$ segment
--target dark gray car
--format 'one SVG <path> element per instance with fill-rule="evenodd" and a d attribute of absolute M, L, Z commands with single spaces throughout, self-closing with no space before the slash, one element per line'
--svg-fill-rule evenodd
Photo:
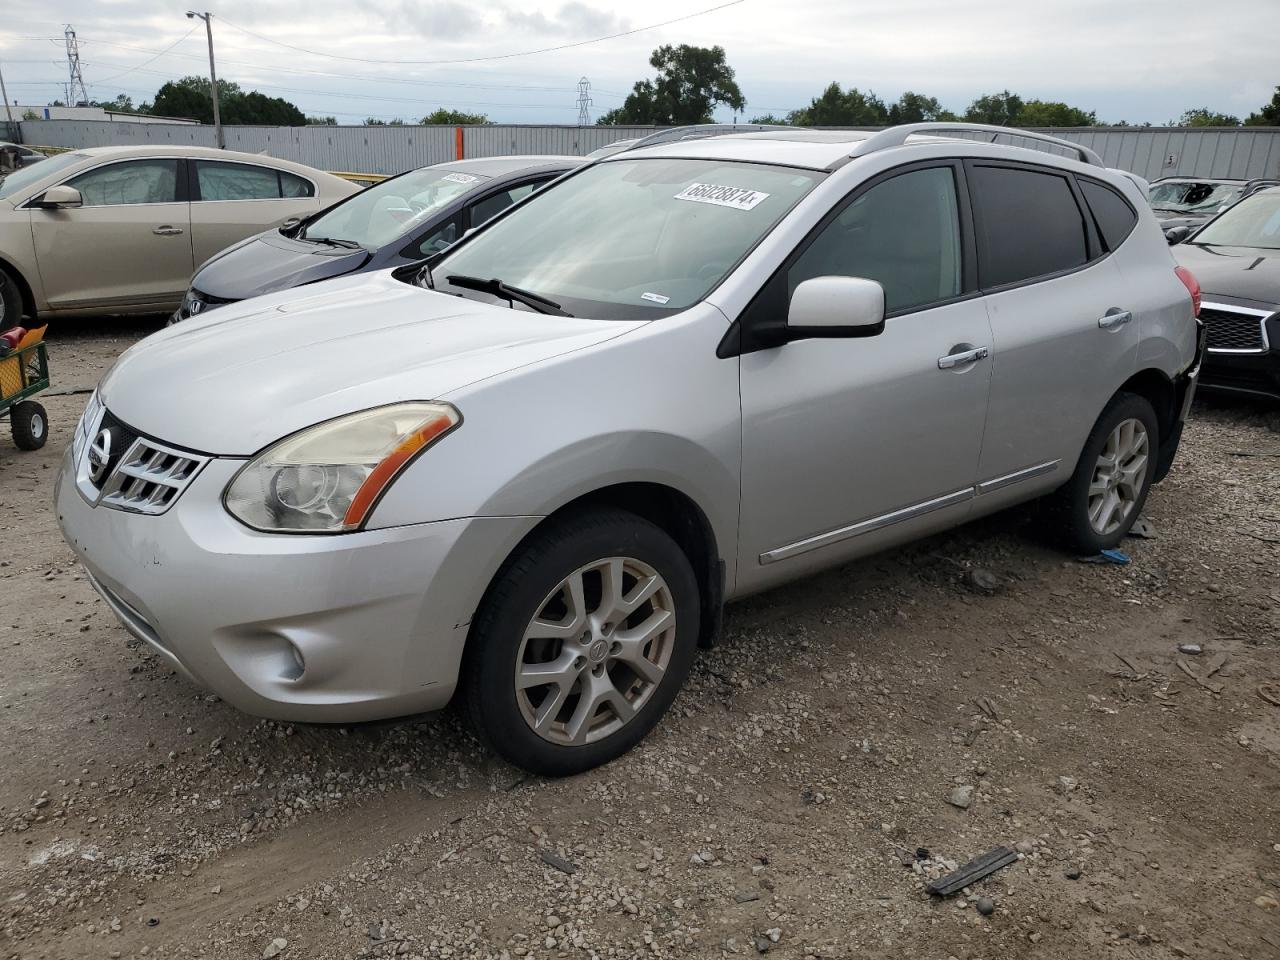
<path fill-rule="evenodd" d="M 419 168 L 377 184 L 303 220 L 288 223 L 227 248 L 199 268 L 172 323 L 217 306 L 334 277 L 404 265 L 443 250 L 460 237 L 556 177 L 583 162 L 581 157 L 544 155 L 496 157 L 456 161 Z"/>

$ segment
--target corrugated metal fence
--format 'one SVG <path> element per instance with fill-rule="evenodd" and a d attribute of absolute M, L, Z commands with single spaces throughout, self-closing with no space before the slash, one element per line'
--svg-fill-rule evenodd
<path fill-rule="evenodd" d="M 1095 149 L 1110 166 L 1126 169 L 1148 179 L 1174 175 L 1188 175 L 1237 178 L 1280 177 L 1280 127 L 1213 128 L 1149 128 L 1099 127 L 1044 130 Z M 388 174 L 457 158 L 457 128 L 449 126 L 264 127 L 232 126 L 224 128 L 227 148 L 289 159 L 323 169 Z M 643 136 L 657 127 L 608 127 L 488 125 L 462 127 L 463 156 L 474 157 L 519 154 L 584 154 L 618 140 Z M 49 146 L 76 147 L 135 144 L 213 145 L 213 127 L 94 121 L 25 121 L 20 124 L 22 142 Z"/>

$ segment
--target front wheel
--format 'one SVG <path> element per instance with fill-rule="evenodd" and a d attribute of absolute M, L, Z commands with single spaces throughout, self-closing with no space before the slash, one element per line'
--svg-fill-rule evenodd
<path fill-rule="evenodd" d="M 536 773 L 563 777 L 598 766 L 626 752 L 651 730 L 673 702 L 691 666 L 699 628 L 698 588 L 688 557 L 662 529 L 637 516 L 617 510 L 597 510 L 555 523 L 523 545 L 491 586 L 472 625 L 465 668 L 465 691 L 472 720 L 480 736 L 509 762 Z"/>
<path fill-rule="evenodd" d="M 1101 414 L 1085 444 L 1075 471 L 1069 481 L 1051 497 L 1050 507 L 1063 540 L 1071 549 L 1090 554 L 1119 545 L 1141 513 L 1154 475 L 1160 438 L 1158 420 L 1151 404 L 1145 397 L 1121 392 L 1113 398 Z"/>
<path fill-rule="evenodd" d="M 30 451 L 39 449 L 45 445 L 48 432 L 46 411 L 42 405 L 33 401 L 24 401 L 14 405 L 10 411 L 11 429 L 14 442 L 20 449 Z"/>

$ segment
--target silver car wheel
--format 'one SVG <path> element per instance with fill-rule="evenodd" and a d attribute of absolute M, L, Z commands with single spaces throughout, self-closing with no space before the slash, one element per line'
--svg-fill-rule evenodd
<path fill-rule="evenodd" d="M 1096 534 L 1106 536 L 1121 528 L 1129 519 L 1142 492 L 1149 463 L 1149 439 L 1147 429 L 1140 420 L 1131 418 L 1121 421 L 1111 432 L 1096 462 L 1088 493 L 1088 509 L 1090 524 Z"/>
<path fill-rule="evenodd" d="M 619 731 L 639 712 L 659 688 L 675 648 L 676 618 L 672 593 L 662 576 L 651 566 L 634 558 L 610 557 L 582 566 L 563 580 L 544 598 L 525 631 L 515 663 L 514 684 L 519 708 L 526 722 L 540 737 L 558 745 L 579 746 L 601 740 Z"/>

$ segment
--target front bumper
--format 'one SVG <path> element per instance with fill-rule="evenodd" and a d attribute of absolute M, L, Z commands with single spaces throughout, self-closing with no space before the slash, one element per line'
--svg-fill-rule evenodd
<path fill-rule="evenodd" d="M 55 504 L 60 528 L 106 602 L 126 628 L 182 673 L 247 713 L 283 720 L 306 722 L 355 722 L 417 713 L 444 707 L 454 691 L 470 619 L 496 568 L 538 518 L 470 518 L 328 536 L 264 535 L 241 526 L 221 507 L 220 494 L 242 460 L 212 459 L 168 511 L 153 517 L 89 504 L 77 489 L 69 450 L 56 485 Z"/>

